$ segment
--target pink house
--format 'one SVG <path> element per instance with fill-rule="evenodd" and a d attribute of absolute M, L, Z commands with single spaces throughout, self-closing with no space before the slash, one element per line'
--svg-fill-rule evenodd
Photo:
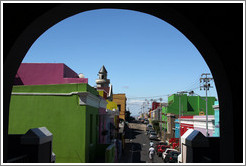
<path fill-rule="evenodd" d="M 181 137 L 188 129 L 192 129 L 200 131 L 205 137 L 206 135 L 206 116 L 202 115 L 194 115 L 190 116 L 181 116 L 180 125 L 180 131 Z M 213 136 L 215 129 L 214 122 L 214 115 L 208 115 L 208 130 L 209 136 Z"/>
<path fill-rule="evenodd" d="M 22 63 L 19 68 L 14 80 L 14 85 L 38 85 L 53 84 L 57 84 L 78 83 L 88 83 L 88 78 L 79 78 L 78 74 L 74 72 L 74 71 L 64 64 L 62 63 Z"/>
<path fill-rule="evenodd" d="M 106 109 L 102 108 L 100 108 L 99 111 L 99 125 L 100 123 L 99 128 L 99 144 L 106 144 L 107 142 L 107 137 L 108 133 L 107 128 L 107 121 L 108 117 L 107 116 Z"/>

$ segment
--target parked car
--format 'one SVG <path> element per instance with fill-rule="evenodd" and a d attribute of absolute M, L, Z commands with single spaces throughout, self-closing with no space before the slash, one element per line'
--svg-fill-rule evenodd
<path fill-rule="evenodd" d="M 149 124 L 149 120 L 144 120 L 144 124 Z"/>
<path fill-rule="evenodd" d="M 172 145 L 173 150 L 174 149 L 178 147 L 179 147 L 179 138 L 172 138 L 169 140 L 169 144 Z"/>
<path fill-rule="evenodd" d="M 150 129 L 147 134 L 147 135 L 151 133 L 155 133 L 156 134 L 155 130 L 154 129 Z"/>
<path fill-rule="evenodd" d="M 158 147 L 157 145 L 157 150 L 156 151 L 158 156 L 161 157 L 162 153 L 168 148 L 170 148 L 170 146 L 168 145 L 159 145 Z"/>
<path fill-rule="evenodd" d="M 157 134 L 154 132 L 150 132 L 149 139 L 151 139 L 156 140 L 157 138 Z"/>
<path fill-rule="evenodd" d="M 175 149 L 167 148 L 162 154 L 162 160 L 164 161 L 166 156 L 169 152 L 174 151 L 179 152 Z"/>
<path fill-rule="evenodd" d="M 161 141 L 157 143 L 156 142 L 155 151 L 157 151 L 157 149 L 158 149 L 160 145 L 168 145 L 168 143 L 163 141 Z"/>
<path fill-rule="evenodd" d="M 151 124 L 147 124 L 146 127 L 149 128 L 153 128 L 153 126 Z"/>
<path fill-rule="evenodd" d="M 148 130 L 146 134 L 149 135 L 151 133 L 156 133 L 154 129 L 152 128 Z"/>
<path fill-rule="evenodd" d="M 180 153 L 181 152 L 175 151 L 170 151 L 166 156 L 164 160 L 165 163 L 177 163 L 178 161 L 178 157 Z"/>
<path fill-rule="evenodd" d="M 151 124 L 147 124 L 146 127 L 152 127 L 152 125 Z"/>
<path fill-rule="evenodd" d="M 152 125 L 151 124 L 147 124 L 146 127 L 146 131 L 150 131 L 148 130 L 153 129 Z"/>

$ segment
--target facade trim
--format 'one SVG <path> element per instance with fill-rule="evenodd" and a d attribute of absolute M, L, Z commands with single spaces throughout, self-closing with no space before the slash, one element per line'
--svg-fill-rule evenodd
<path fill-rule="evenodd" d="M 67 96 L 78 95 L 79 97 L 79 105 L 87 105 L 98 108 L 104 108 L 106 109 L 107 104 L 106 100 L 105 100 L 94 95 L 88 92 L 79 92 L 61 93 L 46 93 L 26 92 L 12 92 L 12 95 L 25 95 L 42 96 Z"/>
<path fill-rule="evenodd" d="M 48 96 L 66 96 L 77 95 L 85 93 L 89 93 L 87 92 L 77 92 L 63 93 L 47 93 L 33 92 L 13 92 L 10 94 L 15 95 L 33 95 Z"/>

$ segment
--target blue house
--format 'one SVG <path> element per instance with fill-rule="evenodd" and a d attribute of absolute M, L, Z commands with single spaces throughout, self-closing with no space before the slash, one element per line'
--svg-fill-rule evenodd
<path fill-rule="evenodd" d="M 180 138 L 180 128 L 179 119 L 175 119 L 175 138 Z"/>
<path fill-rule="evenodd" d="M 215 137 L 219 137 L 220 135 L 220 130 L 219 115 L 219 102 L 217 101 L 215 101 L 213 106 L 214 110 L 215 122 L 214 123 L 215 127 L 215 131 L 213 135 Z"/>

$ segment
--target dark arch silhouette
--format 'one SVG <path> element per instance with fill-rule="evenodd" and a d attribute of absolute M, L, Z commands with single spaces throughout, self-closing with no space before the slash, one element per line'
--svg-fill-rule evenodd
<path fill-rule="evenodd" d="M 3 162 L 7 161 L 7 141 L 8 127 L 9 105 L 13 81 L 15 75 L 21 62 L 29 48 L 42 33 L 55 24 L 68 17 L 81 12 L 89 10 L 105 8 L 128 9 L 147 13 L 157 17 L 171 24 L 180 31 L 192 42 L 202 55 L 209 67 L 213 75 L 217 89 L 220 105 L 220 130 L 220 161 L 225 163 L 230 162 L 243 162 L 242 143 L 243 133 L 242 88 L 242 79 L 241 74 L 243 67 L 238 64 L 242 64 L 243 46 L 243 4 L 155 4 L 146 4 L 142 3 L 138 4 L 130 3 L 117 4 L 109 3 L 99 3 L 97 4 L 4 4 L 4 23 L 4 47 L 3 86 L 4 100 L 3 112 L 4 120 L 3 127 L 4 155 Z"/>

